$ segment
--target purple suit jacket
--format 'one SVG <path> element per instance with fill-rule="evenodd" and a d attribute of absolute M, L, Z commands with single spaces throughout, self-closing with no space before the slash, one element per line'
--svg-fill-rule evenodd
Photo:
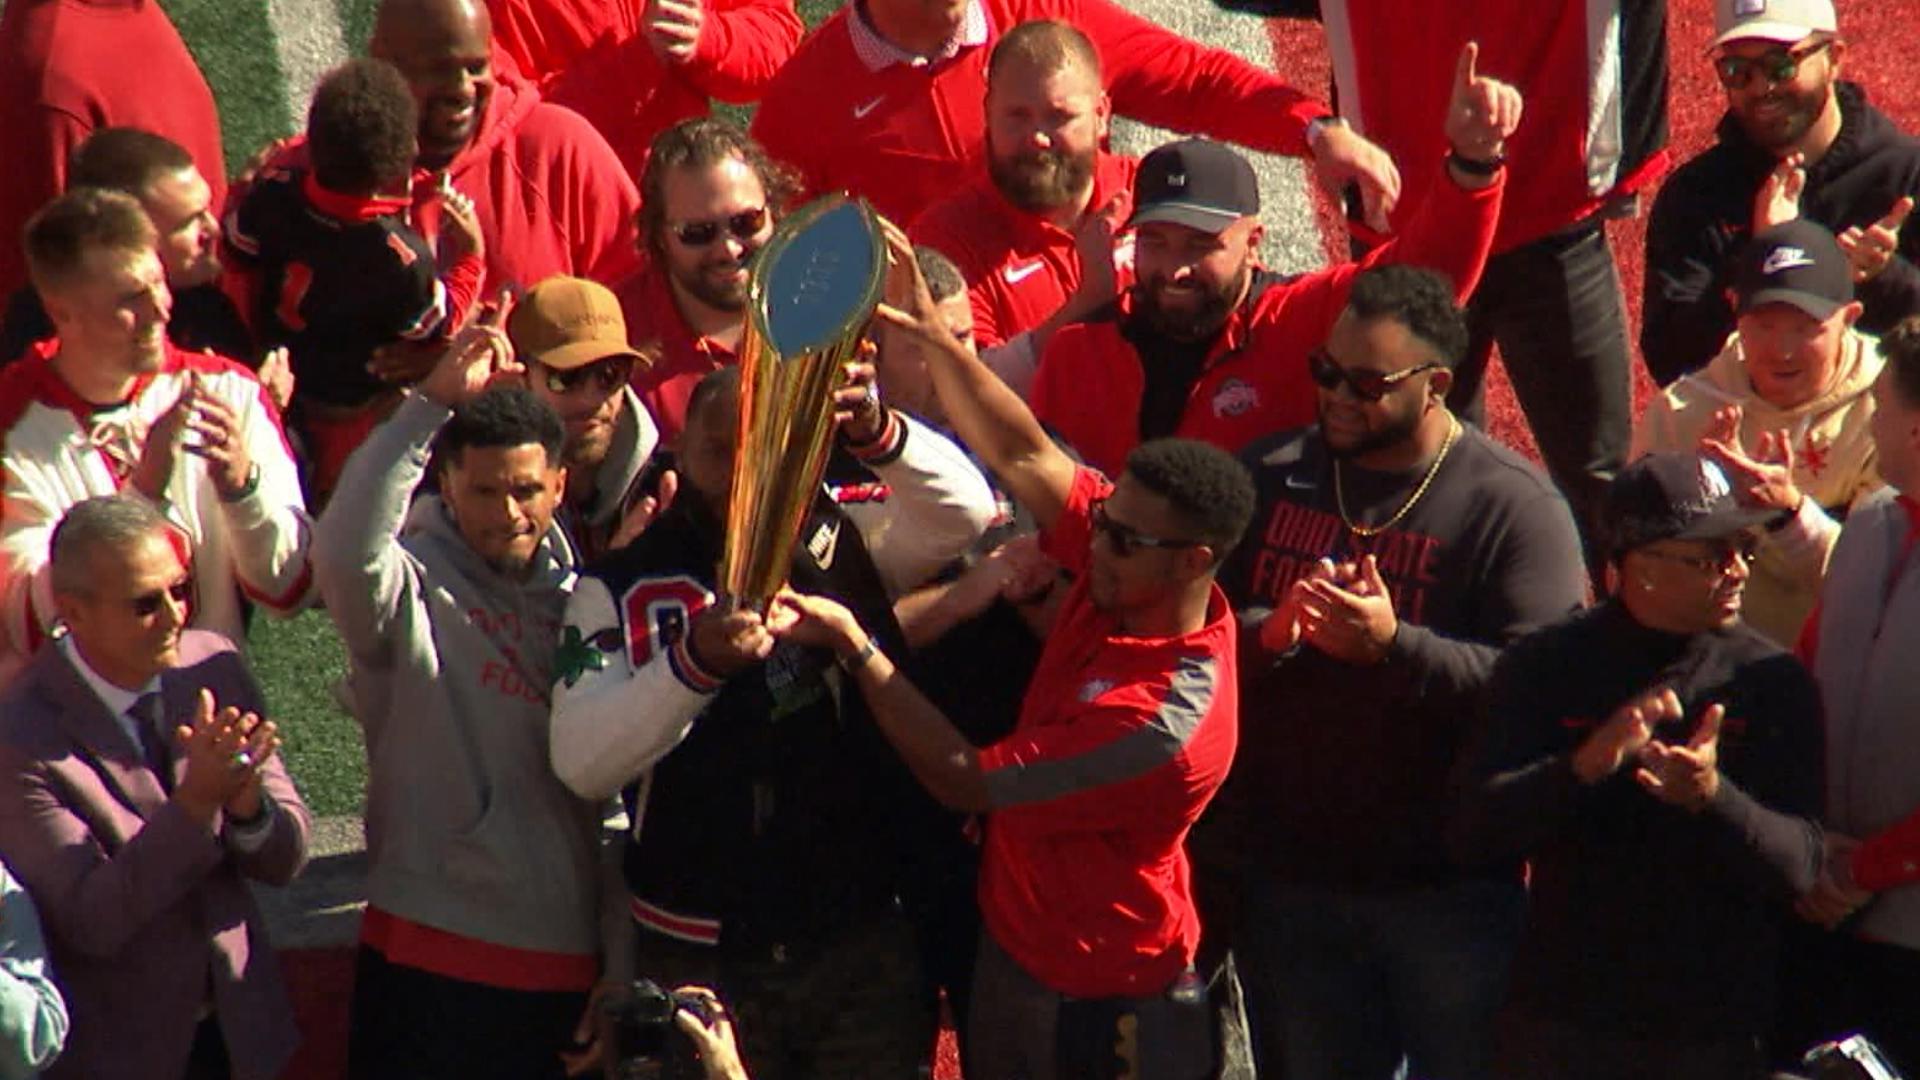
<path fill-rule="evenodd" d="M 170 801 L 142 753 L 59 648 L 43 648 L 0 697 L 0 854 L 30 891 L 46 925 L 54 973 L 68 1000 L 72 1026 L 65 1053 L 44 1077 L 135 1080 L 182 1075 L 209 988 L 237 1080 L 268 1080 L 284 1067 L 299 1039 L 279 969 L 245 878 L 285 885 L 305 863 L 309 814 L 277 757 L 263 769 L 263 784 L 278 807 L 267 842 L 249 855 L 227 845 L 221 819 L 208 831 Z M 266 714 L 264 699 L 240 656 L 226 638 L 192 629 L 182 633 L 179 665 L 161 676 L 167 717 L 191 717 L 199 688 L 211 688 L 218 703 Z M 184 756 L 175 761 L 176 781 L 184 772 Z"/>

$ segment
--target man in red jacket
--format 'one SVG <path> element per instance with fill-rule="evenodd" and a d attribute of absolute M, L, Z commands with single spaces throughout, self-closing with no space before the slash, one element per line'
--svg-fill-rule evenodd
<path fill-rule="evenodd" d="M 1371 206 L 1389 207 L 1398 190 L 1399 177 L 1387 155 L 1350 130 L 1314 125 L 1329 109 L 1230 53 L 1199 45 L 1103 0 L 872 0 L 843 6 L 806 40 L 769 87 L 752 131 L 773 156 L 799 168 L 811 192 L 845 189 L 867 197 L 895 222 L 910 222 L 935 199 L 984 165 L 986 58 L 997 39 L 1022 22 L 1052 18 L 1078 27 L 1097 46 L 1116 112 L 1158 126 L 1204 133 L 1270 152 L 1313 157 L 1323 181 L 1339 185 L 1358 178 Z"/>
<path fill-rule="evenodd" d="M 1142 160 L 1134 188 L 1135 285 L 1092 317 L 1056 332 L 1044 355 L 1032 395 L 1035 412 L 1097 469 L 1117 469 L 1136 443 L 1170 434 L 1199 439 L 1234 451 L 1260 436 L 1313 421 L 1315 399 L 1304 358 L 1327 338 L 1359 270 L 1388 261 L 1428 267 L 1449 275 L 1460 300 L 1471 294 L 1485 264 L 1504 192 L 1503 147 L 1520 120 L 1521 98 L 1511 86 L 1475 74 L 1475 48 L 1470 44 L 1459 56 L 1446 123 L 1448 175 L 1401 237 L 1363 260 L 1288 279 L 1258 267 L 1254 259 L 1262 234 L 1256 177 L 1246 159 L 1219 143 L 1191 139 L 1159 148 Z"/>
<path fill-rule="evenodd" d="M 711 98 L 740 105 L 755 102 L 797 46 L 805 28 L 788 0 L 490 0 L 495 43 L 550 100 L 579 112 L 607 138 L 633 178 L 640 178 L 653 138 L 680 121 L 709 115 Z"/>
<path fill-rule="evenodd" d="M 0 132 L 4 132 L 9 159 L 0 176 L 0 295 L 8 295 L 26 283 L 26 268 L 18 237 L 28 217 L 65 189 L 68 166 L 74 150 L 95 128 L 127 125 L 165 136 L 185 147 L 212 187 L 212 204 L 219 207 L 226 183 L 219 120 L 209 88 L 161 5 L 155 0 L 9 0 L 0 21 Z"/>
<path fill-rule="evenodd" d="M 1115 295 L 1117 272 L 1131 278 L 1131 239 L 1116 248 L 1111 222 L 1124 216 L 1138 160 L 1104 151 L 1112 105 L 1102 87 L 1100 58 L 1090 39 L 1068 24 L 1044 19 L 1015 27 L 995 46 L 988 62 L 987 121 L 987 175 L 925 211 L 912 227 L 914 241 L 947 254 L 966 279 L 976 338 L 988 365 L 1022 396 L 1029 393 L 1040 356 L 1053 332 L 1092 313 Z M 1096 254 L 1084 267 L 1078 250 L 1084 242 Z"/>

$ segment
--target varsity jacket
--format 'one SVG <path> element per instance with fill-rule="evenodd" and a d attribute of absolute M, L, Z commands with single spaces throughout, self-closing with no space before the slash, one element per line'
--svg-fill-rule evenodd
<path fill-rule="evenodd" d="M 1718 127 L 1718 144 L 1679 167 L 1656 196 L 1647 232 L 1644 320 L 1640 342 L 1649 372 L 1661 386 L 1706 364 L 1720 349 L 1734 325 L 1731 282 L 1751 233 L 1754 196 L 1777 162 L 1772 152 L 1753 143 L 1730 115 Z M 1840 133 L 1826 154 L 1808 169 L 1800 206 L 1802 216 L 1838 234 L 1849 227 L 1873 225 L 1904 195 L 1920 195 L 1920 141 L 1900 131 L 1893 121 L 1868 103 L 1864 89 L 1843 81 L 1836 88 L 1843 118 Z M 1902 230 L 1899 251 L 1880 274 L 1856 288 L 1865 310 L 1857 326 L 1878 335 L 1920 307 L 1920 229 L 1911 222 Z"/>
<path fill-rule="evenodd" d="M 696 496 L 684 492 L 660 521 L 586 574 L 569 603 L 555 675 L 551 752 L 555 773 L 584 798 L 601 798 L 622 788 L 634 826 L 624 860 L 634 919 L 646 929 L 685 941 L 754 951 L 822 936 L 894 903 L 902 826 L 917 789 L 876 731 L 857 694 L 841 693 L 830 655 L 784 643 L 763 663 L 722 681 L 703 669 L 686 632 L 693 618 L 712 603 L 724 527 Z M 832 596 L 850 607 L 889 652 L 903 647 L 886 578 L 912 579 L 914 559 L 929 559 L 927 537 L 941 537 L 942 564 L 970 546 L 993 516 L 992 494 L 952 444 L 896 413 L 888 435 L 862 455 L 889 487 L 887 492 L 820 494 L 802 526 L 792 563 L 793 588 Z M 842 506 L 858 497 L 877 511 L 869 525 L 856 526 Z"/>
<path fill-rule="evenodd" d="M 1743 595 L 1743 620 L 1785 648 L 1792 648 L 1814 606 L 1827 561 L 1852 505 L 1882 487 L 1870 427 L 1874 404 L 1870 389 L 1886 363 L 1874 339 L 1851 329 L 1842 337 L 1836 371 L 1830 385 L 1811 401 L 1789 410 L 1775 408 L 1754 392 L 1737 333 L 1707 368 L 1679 379 L 1651 400 L 1635 428 L 1630 461 L 1649 451 L 1693 451 L 1719 408 L 1738 404 L 1743 412 L 1739 444 L 1751 450 L 1763 433 L 1787 432 L 1793 442 L 1795 483 L 1806 496 L 1797 515 L 1763 534 L 1761 548 Z"/>
<path fill-rule="evenodd" d="M 1838 832 L 1863 840 L 1851 864 L 1856 882 L 1879 893 L 1851 926 L 1863 937 L 1920 950 L 1920 768 L 1920 681 L 1914 678 L 1913 665 L 1920 643 L 1920 558 L 1913 553 L 1920 530 L 1920 506 L 1884 487 L 1851 514 L 1835 548 L 1817 614 L 1817 644 L 1810 659 L 1827 709 L 1827 824 Z"/>
<path fill-rule="evenodd" d="M 1306 155 L 1305 124 L 1329 111 L 1324 105 L 1227 51 L 1208 48 L 1129 12 L 1109 0 L 974 0 L 985 23 L 979 41 L 962 45 L 952 57 L 924 65 L 896 62 L 862 45 L 853 28 L 859 5 L 845 4 L 813 32 L 770 84 L 751 130 L 773 158 L 795 165 L 812 193 L 845 189 L 867 198 L 895 222 L 910 222 L 935 199 L 984 173 L 986 61 L 999 36 L 1024 21 L 1051 19 L 1069 23 L 1088 35 L 1100 53 L 1104 80 L 1116 113 L 1167 129 L 1210 135 L 1263 151 Z"/>
<path fill-rule="evenodd" d="M 1294 277 L 1259 271 L 1245 300 L 1233 312 L 1204 357 L 1173 435 L 1205 440 L 1231 452 L 1264 435 L 1309 424 L 1315 417 L 1315 393 L 1305 364 L 1308 352 L 1323 343 L 1345 304 L 1354 278 L 1364 269 L 1389 262 L 1432 267 L 1450 276 L 1463 303 L 1480 279 L 1499 214 L 1505 177 L 1484 188 L 1470 191 L 1448 180 L 1401 237 L 1361 260 Z M 1044 352 L 1031 399 L 1036 415 L 1082 455 L 1087 463 L 1111 476 L 1118 476 L 1127 453 L 1139 442 L 1148 366 L 1157 358 L 1142 355 L 1135 341 L 1130 294 L 1123 294 L 1100 312 L 1055 334 Z"/>
<path fill-rule="evenodd" d="M 1526 121 L 1504 145 L 1510 171 L 1523 180 L 1507 192 L 1492 249 L 1497 254 L 1568 228 L 1600 211 L 1609 201 L 1649 188 L 1667 169 L 1667 83 L 1666 0 L 1602 0 L 1594 2 L 1507 0 L 1409 4 L 1386 0 L 1325 0 L 1321 5 L 1339 113 L 1355 129 L 1391 153 L 1401 172 L 1402 190 L 1391 224 L 1403 229 L 1445 178 L 1443 122 L 1448 97 L 1436 91 L 1449 85 L 1461 49 L 1469 39 L 1479 44 L 1478 70 L 1516 86 L 1526 99 Z"/>
<path fill-rule="evenodd" d="M 260 481 L 235 502 L 223 501 L 202 458 L 183 451 L 158 507 L 189 546 L 196 590 L 190 624 L 244 642 L 241 593 L 271 615 L 298 612 L 312 599 L 311 526 L 279 415 L 256 377 L 232 360 L 167 347 L 160 370 L 138 380 L 126 402 L 101 408 L 80 399 L 52 368 L 60 344 L 53 340 L 36 345 L 31 356 L 0 371 L 0 467 L 5 470 L 0 512 L 0 684 L 42 643 L 55 615 L 48 558 L 51 533 L 67 509 L 85 498 L 122 492 L 139 458 L 149 430 L 175 403 L 193 376 L 234 411 Z"/>

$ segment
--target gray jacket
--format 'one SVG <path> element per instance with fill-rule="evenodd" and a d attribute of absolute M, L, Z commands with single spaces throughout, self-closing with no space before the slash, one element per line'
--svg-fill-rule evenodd
<path fill-rule="evenodd" d="M 575 580 L 575 552 L 558 525 L 547 535 L 528 580 L 513 581 L 494 572 L 463 540 L 436 496 L 408 503 L 426 468 L 429 443 L 451 414 L 412 395 L 349 459 L 332 501 L 316 528 L 314 567 L 324 602 L 347 644 L 356 714 L 364 733 L 370 774 L 366 806 L 370 904 L 393 915 L 489 943 L 531 950 L 580 954 L 597 952 L 597 807 L 573 795 L 550 770 L 547 752 L 552 655 L 563 610 Z"/>
<path fill-rule="evenodd" d="M 1866 839 L 1920 811 L 1920 679 L 1914 678 L 1914 658 L 1920 655 L 1920 557 L 1908 558 L 1897 580 L 1890 580 L 1905 548 L 1910 519 L 1891 489 L 1883 489 L 1853 509 L 1835 547 L 1821 598 L 1815 671 L 1822 690 L 1827 728 L 1827 825 L 1847 835 Z M 1920 882 L 1883 891 L 1861 916 L 1857 931 L 1864 937 L 1920 949 Z"/>

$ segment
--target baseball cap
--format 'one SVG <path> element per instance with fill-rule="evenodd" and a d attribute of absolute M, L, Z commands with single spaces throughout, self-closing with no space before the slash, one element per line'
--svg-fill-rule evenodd
<path fill-rule="evenodd" d="M 603 285 L 589 280 L 556 275 L 540 282 L 525 294 L 508 317 L 507 334 L 518 354 L 560 371 L 582 367 L 607 357 L 624 356 L 641 362 L 644 358 L 629 345 L 624 317 L 615 295 Z"/>
<path fill-rule="evenodd" d="M 1749 507 L 1739 502 L 1722 467 L 1712 459 L 1693 452 L 1651 452 L 1620 470 L 1607 490 L 1603 505 L 1603 520 L 1611 554 L 1618 555 L 1656 541 L 1668 539 L 1697 540 L 1723 539 L 1778 518 L 1779 510 Z"/>
<path fill-rule="evenodd" d="M 1831 231 L 1816 223 L 1797 218 L 1761 232 L 1749 242 L 1736 272 L 1735 289 L 1741 314 L 1770 303 L 1786 303 L 1823 322 L 1856 298 L 1851 265 Z"/>
<path fill-rule="evenodd" d="M 1837 17 L 1832 0 L 1715 0 L 1716 14 L 1714 48 L 1736 40 L 1757 39 L 1793 44 L 1817 32 L 1837 33 Z"/>
<path fill-rule="evenodd" d="M 1131 227 L 1151 222 L 1167 222 L 1186 226 L 1208 233 L 1219 233 L 1239 219 L 1260 212 L 1258 181 L 1249 162 L 1226 144 L 1195 137 L 1157 147 L 1141 161 L 1134 181 L 1134 211 L 1128 223 Z"/>

